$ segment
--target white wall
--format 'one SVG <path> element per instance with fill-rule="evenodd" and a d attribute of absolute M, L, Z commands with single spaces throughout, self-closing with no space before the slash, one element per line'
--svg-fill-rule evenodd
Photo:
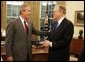
<path fill-rule="evenodd" d="M 66 14 L 67 12 L 66 17 L 73 22 L 74 25 L 74 21 L 75 17 L 74 19 L 75 15 L 75 11 L 78 10 L 84 10 L 84 1 L 66 1 Z M 73 37 L 78 37 L 79 33 L 79 30 L 82 29 L 84 33 L 84 27 L 74 26 L 74 33 Z M 84 38 L 84 34 L 83 32 L 83 36 Z"/>

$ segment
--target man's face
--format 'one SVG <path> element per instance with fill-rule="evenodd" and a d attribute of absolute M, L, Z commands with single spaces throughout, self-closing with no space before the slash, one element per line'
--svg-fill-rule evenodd
<path fill-rule="evenodd" d="M 30 7 L 25 7 L 23 11 L 22 10 L 22 15 L 23 15 L 25 19 L 29 19 L 31 12 L 31 11 Z"/>
<path fill-rule="evenodd" d="M 53 18 L 55 19 L 59 18 L 59 17 L 61 14 L 59 10 L 59 7 L 55 7 L 57 8 L 54 8 L 53 13 Z"/>

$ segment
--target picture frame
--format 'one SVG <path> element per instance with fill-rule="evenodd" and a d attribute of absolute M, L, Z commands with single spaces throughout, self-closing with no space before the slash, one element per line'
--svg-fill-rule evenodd
<path fill-rule="evenodd" d="M 75 11 L 75 18 L 74 25 L 79 26 L 84 26 L 84 11 L 82 10 L 78 10 L 80 11 Z"/>

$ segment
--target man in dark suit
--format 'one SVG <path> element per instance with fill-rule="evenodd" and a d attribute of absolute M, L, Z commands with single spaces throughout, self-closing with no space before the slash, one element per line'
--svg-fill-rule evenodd
<path fill-rule="evenodd" d="M 74 29 L 74 27 L 71 21 L 68 20 L 65 16 L 66 12 L 66 8 L 62 6 L 56 5 L 58 6 L 55 6 L 53 14 L 54 21 L 53 19 L 54 22 L 51 30 L 49 33 L 47 40 L 45 40 L 39 43 L 42 44 L 41 47 L 49 47 L 48 57 L 48 61 L 69 61 L 70 54 L 68 53 L 70 53 L 70 49 L 69 49 L 72 37 L 73 37 Z"/>
<path fill-rule="evenodd" d="M 7 60 L 10 61 L 27 61 L 31 60 L 32 50 L 31 39 L 31 35 L 34 34 L 38 35 L 41 33 L 37 31 L 33 28 L 32 23 L 29 19 L 29 14 L 30 16 L 31 12 L 30 6 L 24 5 L 22 5 L 20 9 L 20 13 L 19 18 L 18 18 L 14 20 L 10 20 L 7 27 L 6 34 L 6 52 Z"/>

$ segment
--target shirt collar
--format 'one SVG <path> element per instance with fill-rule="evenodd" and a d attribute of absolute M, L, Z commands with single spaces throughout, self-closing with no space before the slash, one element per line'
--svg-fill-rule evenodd
<path fill-rule="evenodd" d="M 24 19 L 20 16 L 19 16 L 21 20 L 22 23 L 24 23 Z"/>
<path fill-rule="evenodd" d="M 65 17 L 62 17 L 58 22 L 57 20 L 58 24 L 59 25 Z"/>

